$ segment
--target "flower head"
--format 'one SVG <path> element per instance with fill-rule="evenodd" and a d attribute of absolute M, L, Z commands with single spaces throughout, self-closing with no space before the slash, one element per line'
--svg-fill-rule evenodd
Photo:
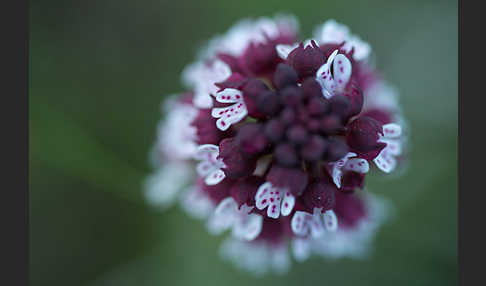
<path fill-rule="evenodd" d="M 236 264 L 257 274 L 272 270 L 279 272 L 287 270 L 290 264 L 288 245 L 297 260 L 303 260 L 312 254 L 335 257 L 363 254 L 384 215 L 376 198 L 363 190 L 365 177 L 374 165 L 386 173 L 393 171 L 401 159 L 404 142 L 396 98 L 378 74 L 368 63 L 371 46 L 349 32 L 348 28 L 330 19 L 316 30 L 314 39 L 298 41 L 296 20 L 292 17 L 279 16 L 274 19 L 265 18 L 240 22 L 227 33 L 212 40 L 197 62 L 188 66 L 183 74 L 184 81 L 191 90 L 180 105 L 169 111 L 170 115 L 163 124 L 166 138 L 177 140 L 160 139 L 157 148 L 164 158 L 180 157 L 167 161 L 161 170 L 173 166 L 193 166 L 196 176 L 184 174 L 189 187 L 181 198 L 183 207 L 196 217 L 207 220 L 208 230 L 215 235 L 230 229 L 231 237 L 223 244 L 222 255 Z M 151 200 L 165 196 L 153 194 L 168 192 L 162 182 L 167 173 L 155 175 L 157 184 L 153 184 L 147 197 Z"/>

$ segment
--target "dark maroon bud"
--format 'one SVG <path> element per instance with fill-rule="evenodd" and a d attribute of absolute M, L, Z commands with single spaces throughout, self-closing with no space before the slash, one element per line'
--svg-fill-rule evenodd
<path fill-rule="evenodd" d="M 311 116 L 308 111 L 306 107 L 302 105 L 297 108 L 297 121 L 300 122 L 308 122 L 311 118 Z"/>
<path fill-rule="evenodd" d="M 370 117 L 376 120 L 380 123 L 384 125 L 392 122 L 392 116 L 390 112 L 380 109 L 371 109 L 360 115 L 363 116 Z"/>
<path fill-rule="evenodd" d="M 297 165 L 299 161 L 298 156 L 294 148 L 295 147 L 288 143 L 280 143 L 275 149 L 274 153 L 275 155 L 276 162 L 283 166 L 290 167 Z"/>
<path fill-rule="evenodd" d="M 329 138 L 328 141 L 328 147 L 326 157 L 327 161 L 332 162 L 334 162 L 342 158 L 346 155 L 348 151 L 348 147 L 347 146 L 342 140 L 334 138 Z"/>
<path fill-rule="evenodd" d="M 302 101 L 303 99 L 301 89 L 296 87 L 287 87 L 282 90 L 279 93 L 284 103 L 289 106 L 294 106 L 299 105 Z"/>
<path fill-rule="evenodd" d="M 297 144 L 302 144 L 306 142 L 308 138 L 308 133 L 306 129 L 306 128 L 301 125 L 293 125 L 288 128 L 288 129 L 286 133 L 287 137 L 292 143 Z"/>
<path fill-rule="evenodd" d="M 274 85 L 275 85 L 277 89 L 282 89 L 287 86 L 294 86 L 297 84 L 298 76 L 295 70 L 290 66 L 286 64 L 282 63 L 280 63 L 277 67 L 274 76 Z"/>
<path fill-rule="evenodd" d="M 325 100 L 323 96 L 319 97 L 311 97 L 308 102 L 307 107 L 308 113 L 311 115 L 316 116 L 324 114 L 328 111 L 329 107 L 327 100 Z"/>
<path fill-rule="evenodd" d="M 311 98 L 312 97 L 321 97 L 323 98 L 321 85 L 312 77 L 308 77 L 310 78 L 305 79 L 301 87 L 304 98 L 305 97 Z"/>
<path fill-rule="evenodd" d="M 322 212 L 331 209 L 335 206 L 335 193 L 337 190 L 335 186 L 332 183 L 323 181 L 321 181 L 310 184 L 303 194 L 303 199 L 304 203 L 307 207 L 311 209 L 318 208 L 322 208 Z"/>
<path fill-rule="evenodd" d="M 320 160 L 323 156 L 326 151 L 327 147 L 327 143 L 326 140 L 319 136 L 315 135 L 310 138 L 310 140 L 301 148 L 300 153 L 303 159 L 310 162 Z"/>
<path fill-rule="evenodd" d="M 378 142 L 379 136 L 382 132 L 382 127 L 380 123 L 370 117 L 362 116 L 352 121 L 352 122 L 347 125 L 346 132 L 346 140 L 348 145 L 354 150 L 361 152 L 368 152 L 372 150 L 377 148 L 379 144 Z"/>
<path fill-rule="evenodd" d="M 256 154 L 264 150 L 268 143 L 266 138 L 263 132 L 263 125 L 258 123 L 247 123 L 239 129 L 236 137 L 236 141 L 239 146 L 241 151 L 249 155 Z"/>
<path fill-rule="evenodd" d="M 243 96 L 248 112 L 249 116 L 260 118 L 264 116 L 258 109 L 258 100 L 260 95 L 264 92 L 268 90 L 268 88 L 263 81 L 259 80 L 260 79 L 250 78 L 246 83 L 243 89 Z"/>
<path fill-rule="evenodd" d="M 296 117 L 295 112 L 292 107 L 287 107 L 281 112 L 280 117 L 282 123 L 286 125 L 292 124 L 295 120 Z"/>
<path fill-rule="evenodd" d="M 320 128 L 320 130 L 328 134 L 334 134 L 339 131 L 344 127 L 341 123 L 341 119 L 337 116 L 333 114 L 331 114 L 322 118 Z"/>
<path fill-rule="evenodd" d="M 251 175 L 256 167 L 256 161 L 248 157 L 244 153 L 240 152 L 239 147 L 234 137 L 230 138 L 226 138 L 221 141 L 219 146 L 220 148 L 220 153 L 218 158 L 221 158 L 226 167 L 222 169 L 228 178 L 235 179 Z"/>
<path fill-rule="evenodd" d="M 277 119 L 271 119 L 271 120 L 267 122 L 264 128 L 264 134 L 270 141 L 274 142 L 278 142 L 283 136 L 285 132 L 285 126 Z"/>
<path fill-rule="evenodd" d="M 312 119 L 312 118 L 307 121 L 307 129 L 311 132 L 318 132 L 320 128 L 321 124 L 319 120 L 317 119 Z"/>
<path fill-rule="evenodd" d="M 257 191 L 260 185 L 264 183 L 263 177 L 254 176 L 250 176 L 245 178 L 239 179 L 231 188 L 229 192 L 232 197 L 233 197 L 238 204 L 240 206 L 246 203 L 248 205 L 254 205 L 255 203 L 254 199 Z"/>
<path fill-rule="evenodd" d="M 299 75 L 299 78 L 303 79 L 309 77 L 314 76 L 316 72 L 322 64 L 324 64 L 326 59 L 323 52 L 314 41 L 311 41 L 311 45 L 304 46 L 304 44 L 302 43 L 288 55 L 287 61 Z"/>
<path fill-rule="evenodd" d="M 352 62 L 353 58 L 348 56 L 348 55 L 342 48 L 344 45 L 344 41 L 341 43 L 329 43 L 321 45 L 320 46 L 321 50 L 324 52 L 326 59 L 337 49 L 338 49 L 340 54 L 345 54 Z"/>
<path fill-rule="evenodd" d="M 349 99 L 349 106 L 346 117 L 349 118 L 356 115 L 360 113 L 362 109 L 364 100 L 362 91 L 359 87 L 355 85 L 351 85 L 348 89 L 343 92 L 343 96 L 344 96 Z"/>
<path fill-rule="evenodd" d="M 307 173 L 300 169 L 296 168 L 289 168 L 280 166 L 275 164 L 271 168 L 266 178 L 267 181 L 271 182 L 274 186 L 282 188 L 286 188 L 295 196 L 300 196 L 306 187 L 308 182 L 308 177 Z"/>
<path fill-rule="evenodd" d="M 346 171 L 348 172 L 344 172 L 343 177 L 342 175 L 341 191 L 350 192 L 351 192 L 358 188 L 362 189 L 364 185 L 365 175 L 360 173 L 351 171 Z"/>
<path fill-rule="evenodd" d="M 346 118 L 348 114 L 350 106 L 350 101 L 347 97 L 340 95 L 335 95 L 329 100 L 331 112 L 341 118 Z"/>
<path fill-rule="evenodd" d="M 272 43 L 266 43 L 260 44 L 250 43 L 250 44 L 244 53 L 239 59 L 240 66 L 244 66 L 247 71 L 249 71 L 253 74 L 260 74 L 264 73 L 270 69 L 274 68 L 276 64 L 280 61 L 279 57 L 275 49 L 275 45 Z"/>
<path fill-rule="evenodd" d="M 277 114 L 280 110 L 281 108 L 280 97 L 274 92 L 270 91 L 266 91 L 259 95 L 257 102 L 258 106 L 258 109 L 260 112 L 270 116 Z"/>

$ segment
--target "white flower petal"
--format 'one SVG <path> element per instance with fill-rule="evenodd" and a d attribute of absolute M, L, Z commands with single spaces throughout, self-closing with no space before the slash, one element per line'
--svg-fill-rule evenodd
<path fill-rule="evenodd" d="M 324 211 L 323 217 L 325 229 L 328 231 L 334 232 L 336 231 L 338 227 L 338 223 L 337 218 L 334 212 L 335 211 L 329 210 L 325 212 Z"/>
<path fill-rule="evenodd" d="M 208 226 L 209 230 L 212 234 L 219 234 L 228 229 L 232 226 L 237 218 L 237 204 L 232 197 L 228 197 L 220 202 L 208 222 Z"/>
<path fill-rule="evenodd" d="M 352 158 L 354 159 L 349 159 L 346 163 L 343 169 L 346 170 L 352 171 L 364 174 L 365 172 L 366 174 L 369 170 L 369 164 L 367 160 L 360 158 Z"/>
<path fill-rule="evenodd" d="M 284 216 L 288 216 L 291 212 L 292 211 L 295 204 L 295 197 L 288 191 L 286 191 L 283 197 L 281 210 L 281 214 Z"/>
<path fill-rule="evenodd" d="M 337 88 L 338 91 L 342 91 L 344 89 L 348 82 L 351 76 L 352 70 L 351 62 L 349 60 L 346 56 L 342 54 L 338 54 L 335 58 L 333 64 L 333 70 L 334 72 L 333 77 L 336 84 Z"/>
<path fill-rule="evenodd" d="M 351 34 L 351 33 L 348 27 L 342 24 L 338 23 L 335 20 L 332 19 L 328 20 L 314 31 L 314 36 L 320 44 L 325 44 L 330 43 L 339 44 L 345 42 L 343 48 L 346 52 L 350 52 L 353 47 L 354 49 L 353 58 L 356 60 L 363 60 L 367 58 L 371 52 L 371 48 L 369 44 L 361 40 L 358 36 Z"/>
<path fill-rule="evenodd" d="M 193 186 L 188 188 L 183 195 L 180 200 L 181 207 L 191 216 L 198 219 L 204 219 L 208 217 L 210 213 L 215 209 L 212 202 L 206 194 L 198 188 Z"/>
<path fill-rule="evenodd" d="M 242 120 L 246 116 L 248 112 L 246 106 L 244 102 L 239 102 L 230 106 L 222 108 L 213 108 L 212 112 L 212 116 L 216 118 L 220 118 L 216 121 L 217 128 L 223 131 L 227 130 L 231 125 L 236 123 Z"/>
<path fill-rule="evenodd" d="M 300 262 L 307 260 L 310 256 L 311 252 L 311 248 L 310 241 L 307 239 L 300 238 L 296 238 L 292 240 L 291 245 L 293 254 L 296 260 Z"/>
<path fill-rule="evenodd" d="M 262 228 L 263 222 L 263 218 L 261 215 L 252 213 L 254 214 L 245 214 L 239 223 L 236 223 L 233 229 L 233 234 L 236 238 L 243 239 L 249 241 L 254 240 L 260 233 Z"/>
<path fill-rule="evenodd" d="M 291 221 L 291 228 L 295 235 L 302 236 L 308 235 L 307 234 L 309 230 L 309 226 L 307 224 L 308 219 L 309 221 L 310 214 L 302 211 L 296 211 Z"/>
<path fill-rule="evenodd" d="M 389 138 L 396 138 L 400 136 L 402 132 L 401 127 L 400 125 L 393 123 L 389 123 L 391 124 L 387 124 L 383 125 L 383 131 L 384 137 Z"/>
<path fill-rule="evenodd" d="M 172 162 L 165 165 L 157 171 L 157 173 L 150 175 L 146 180 L 144 194 L 146 199 L 150 204 L 164 208 L 168 207 L 175 199 L 178 193 L 188 181 L 193 174 L 191 168 L 188 164 Z"/>
<path fill-rule="evenodd" d="M 216 100 L 221 103 L 234 103 L 243 101 L 243 96 L 241 91 L 236 89 L 231 88 L 227 88 L 216 94 Z"/>
<path fill-rule="evenodd" d="M 225 177 L 225 173 L 221 169 L 217 169 L 210 173 L 205 179 L 205 183 L 208 185 L 215 185 L 222 181 Z"/>
<path fill-rule="evenodd" d="M 270 192 L 272 189 L 272 184 L 268 182 L 266 182 L 259 187 L 255 196 L 256 207 L 260 210 L 261 210 L 268 206 L 269 202 L 268 197 L 269 199 Z"/>
<path fill-rule="evenodd" d="M 286 60 L 291 51 L 298 47 L 298 44 L 291 45 L 279 44 L 277 45 L 276 46 L 276 50 L 279 57 L 285 60 Z"/>

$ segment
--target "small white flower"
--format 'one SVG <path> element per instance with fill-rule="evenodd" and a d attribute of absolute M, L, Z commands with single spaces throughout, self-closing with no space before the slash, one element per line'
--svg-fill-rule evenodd
<path fill-rule="evenodd" d="M 374 83 L 369 87 L 363 90 L 364 95 L 364 99 L 362 111 L 363 113 L 374 109 L 383 110 L 392 113 L 392 114 L 400 112 L 398 101 L 398 92 L 396 88 L 387 83 L 379 81 Z"/>
<path fill-rule="evenodd" d="M 314 238 L 320 237 L 326 232 L 333 232 L 337 230 L 338 225 L 337 218 L 333 210 L 328 210 L 322 213 L 322 208 L 314 208 L 313 214 L 308 213 L 303 211 L 297 211 L 294 215 L 291 221 L 291 227 L 293 232 L 298 236 L 305 237 L 309 235 Z"/>
<path fill-rule="evenodd" d="M 386 143 L 386 147 L 381 151 L 377 157 L 373 160 L 378 168 L 387 173 L 388 173 L 394 170 L 396 166 L 396 159 L 395 157 L 400 155 L 402 151 L 402 143 L 400 139 L 401 133 L 402 133 L 400 125 L 393 123 L 383 125 L 383 137 L 381 134 L 378 142 Z"/>
<path fill-rule="evenodd" d="M 158 207 L 165 208 L 172 204 L 172 203 L 176 198 L 179 191 L 181 191 L 184 185 L 193 177 L 192 166 L 184 162 L 179 162 L 175 161 L 161 167 L 158 171 L 147 178 L 145 182 L 144 194 L 146 199 L 150 204 Z"/>
<path fill-rule="evenodd" d="M 198 61 L 185 68 L 182 78 L 184 83 L 194 91 L 194 97 L 193 102 L 196 107 L 201 108 L 211 108 L 213 104 L 211 96 L 215 94 L 220 89 L 214 84 L 217 83 L 222 82 L 231 76 L 231 70 L 227 64 L 220 60 L 218 59 L 211 62 Z"/>
<path fill-rule="evenodd" d="M 222 160 L 218 158 L 219 154 L 219 147 L 215 145 L 211 144 L 205 144 L 198 147 L 195 155 L 195 159 L 201 161 L 196 168 L 198 175 L 205 178 L 205 183 L 208 185 L 215 185 L 222 181 L 225 177 L 225 173 L 223 172 L 222 168 L 226 167 Z"/>
<path fill-rule="evenodd" d="M 215 210 L 208 222 L 208 229 L 214 234 L 219 234 L 230 228 L 232 229 L 232 234 L 235 238 L 250 241 L 255 239 L 261 232 L 263 222 L 263 218 L 260 214 L 250 213 L 253 208 L 245 204 L 240 207 L 232 197 L 227 197 L 226 199 L 222 200 Z"/>
<path fill-rule="evenodd" d="M 357 156 L 357 154 L 352 152 L 348 152 L 343 158 L 333 163 L 329 164 L 331 171 L 331 175 L 335 184 L 338 188 L 341 188 L 341 183 L 342 179 L 343 171 L 352 171 L 364 174 L 369 171 L 369 166 L 368 162 L 364 159 L 360 158 L 351 158 Z"/>
<path fill-rule="evenodd" d="M 255 196 L 255 204 L 258 209 L 262 210 L 268 207 L 267 212 L 267 216 L 276 219 L 282 214 L 282 216 L 288 216 L 291 212 L 295 204 L 295 198 L 288 190 L 275 187 L 269 182 L 266 182 L 259 187 Z"/>
<path fill-rule="evenodd" d="M 312 254 L 316 254 L 324 257 L 337 258 L 343 257 L 364 258 L 370 249 L 373 239 L 376 234 L 377 230 L 389 215 L 390 211 L 390 203 L 382 198 L 367 193 L 365 197 L 365 202 L 368 212 L 368 216 L 361 221 L 355 226 L 351 228 L 341 228 L 334 232 L 327 232 L 318 237 L 309 237 L 305 238 L 301 237 L 294 238 L 291 245 L 293 254 L 298 261 L 304 261 Z"/>
<path fill-rule="evenodd" d="M 214 118 L 218 118 L 216 123 L 217 128 L 223 131 L 227 130 L 231 125 L 241 121 L 248 113 L 246 105 L 244 101 L 242 92 L 236 89 L 231 88 L 227 88 L 222 91 L 216 94 L 216 101 L 223 103 L 233 103 L 232 105 L 225 107 L 213 108 L 211 114 Z"/>
<path fill-rule="evenodd" d="M 180 198 L 180 204 L 183 210 L 187 212 L 191 217 L 199 219 L 206 219 L 214 210 L 215 206 L 211 200 L 201 189 L 196 186 L 191 186 L 183 192 Z"/>
<path fill-rule="evenodd" d="M 326 44 L 330 43 L 335 44 L 339 44 L 345 42 L 343 48 L 346 52 L 350 52 L 353 47 L 354 49 L 353 59 L 357 60 L 363 60 L 367 58 L 371 52 L 371 48 L 369 44 L 363 41 L 357 36 L 351 33 L 348 27 L 342 24 L 337 23 L 336 21 L 331 19 L 327 21 L 322 25 L 315 30 L 314 36 L 320 44 Z"/>
<path fill-rule="evenodd" d="M 343 91 L 347 84 L 351 76 L 352 70 L 351 62 L 349 60 L 346 56 L 342 54 L 338 54 L 338 50 L 335 50 L 329 57 L 326 63 L 321 66 L 316 73 L 316 79 L 321 86 L 323 95 L 328 99 L 337 94 Z M 331 73 L 331 66 L 333 71 Z"/>
<path fill-rule="evenodd" d="M 246 48 L 252 43 L 256 44 L 261 43 L 265 43 L 270 37 L 270 39 L 278 37 L 281 32 L 290 35 L 294 35 L 298 29 L 298 23 L 294 16 L 286 15 L 278 15 L 273 19 L 264 17 L 255 20 L 247 19 L 243 19 L 229 29 L 228 32 L 223 35 L 213 38 L 209 43 L 207 47 L 202 54 L 202 58 L 214 57 L 219 53 L 223 53 L 237 57 L 243 54 Z"/>
<path fill-rule="evenodd" d="M 197 115 L 197 109 L 188 104 L 169 99 L 164 106 L 164 110 L 167 114 L 165 118 L 158 124 L 157 133 L 156 152 L 160 152 L 163 158 L 171 160 L 184 160 L 192 158 L 196 150 L 197 146 L 196 142 L 197 136 L 197 130 L 191 124 Z M 158 155 L 158 153 L 154 153 L 154 157 Z M 160 158 L 154 158 L 155 162 Z"/>
<path fill-rule="evenodd" d="M 278 274 L 283 274 L 287 272 L 290 267 L 290 259 L 288 251 L 288 247 L 286 243 L 274 244 L 263 241 L 254 241 L 248 242 L 235 239 L 226 239 L 223 243 L 220 249 L 221 256 L 225 259 L 234 263 L 236 267 L 247 271 L 256 276 L 260 276 L 268 272 L 272 271 Z"/>

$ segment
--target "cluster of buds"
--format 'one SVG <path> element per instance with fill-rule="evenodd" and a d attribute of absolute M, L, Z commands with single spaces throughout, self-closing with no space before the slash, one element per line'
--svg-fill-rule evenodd
<path fill-rule="evenodd" d="M 289 16 L 278 16 L 273 19 L 265 18 L 240 22 L 223 35 L 211 40 L 198 61 L 188 66 L 182 75 L 189 91 L 171 99 L 166 105 L 166 117 L 159 125 L 157 143 L 152 152 L 157 171 L 147 179 L 146 197 L 151 204 L 164 207 L 177 198 L 190 215 L 205 220 L 209 231 L 215 234 L 230 230 L 231 234 L 221 248 L 223 257 L 232 261 L 238 266 L 258 274 L 269 271 L 284 272 L 289 268 L 291 252 L 298 262 L 314 254 L 326 257 L 364 256 L 376 230 L 386 216 L 386 204 L 384 200 L 363 190 L 366 175 L 374 166 L 386 173 L 393 171 L 402 158 L 402 124 L 394 90 L 385 83 L 369 62 L 371 47 L 344 26 L 329 19 L 315 31 L 313 40 L 297 41 L 297 21 Z"/>

